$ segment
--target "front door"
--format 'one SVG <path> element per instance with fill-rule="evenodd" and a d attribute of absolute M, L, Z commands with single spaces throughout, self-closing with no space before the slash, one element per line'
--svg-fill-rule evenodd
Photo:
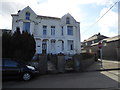
<path fill-rule="evenodd" d="M 47 52 L 47 44 L 48 43 L 44 42 L 42 44 L 42 54 L 46 54 Z"/>

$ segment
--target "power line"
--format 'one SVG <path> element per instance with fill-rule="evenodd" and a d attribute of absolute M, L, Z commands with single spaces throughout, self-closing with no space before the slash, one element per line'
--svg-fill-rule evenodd
<path fill-rule="evenodd" d="M 105 12 L 96 22 L 89 26 L 89 28 L 96 24 L 97 23 L 109 12 L 120 0 L 117 1 Z M 84 30 L 83 34 L 85 32 Z"/>
<path fill-rule="evenodd" d="M 119 0 L 116 2 L 104 13 L 93 25 L 100 21 L 112 8 L 119 2 Z"/>

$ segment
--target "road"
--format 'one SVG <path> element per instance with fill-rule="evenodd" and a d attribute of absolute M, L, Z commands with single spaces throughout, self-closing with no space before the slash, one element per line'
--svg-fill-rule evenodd
<path fill-rule="evenodd" d="M 104 71 L 98 72 L 100 71 L 93 72 L 89 72 L 75 73 L 71 73 L 59 74 L 47 75 L 43 75 L 39 76 L 36 78 L 32 79 L 32 80 L 27 82 L 14 80 L 5 82 L 3 82 L 3 88 L 118 88 L 118 84 L 120 80 L 118 80 L 118 74 L 119 76 L 118 70 L 113 70 L 115 71 Z"/>
<path fill-rule="evenodd" d="M 114 88 L 119 88 L 120 85 L 118 85 L 120 82 L 120 69 L 118 70 L 115 69 L 118 68 L 119 68 L 120 63 L 120 62 L 116 61 L 104 60 L 102 62 L 103 64 L 101 68 L 101 63 L 100 61 L 96 62 L 88 68 L 86 72 L 73 73 L 73 72 L 71 73 L 57 74 L 41 75 L 31 80 L 26 82 L 17 80 L 6 81 L 2 83 L 3 88 L 111 88 L 109 89 Z M 105 69 L 109 69 L 105 71 L 104 70 L 105 70 Z M 98 70 L 103 70 L 103 71 L 101 71 Z M 97 70 L 99 71 L 95 71 Z"/>

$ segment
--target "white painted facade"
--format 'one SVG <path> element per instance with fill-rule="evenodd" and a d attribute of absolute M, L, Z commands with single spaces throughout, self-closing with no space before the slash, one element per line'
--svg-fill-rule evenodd
<path fill-rule="evenodd" d="M 12 21 L 12 29 L 13 33 L 15 31 L 17 27 L 19 27 L 21 32 L 24 30 L 24 24 L 25 22 L 29 22 L 30 24 L 30 33 L 33 34 L 36 42 L 36 53 L 39 54 L 44 53 L 49 54 L 47 53 L 57 54 L 61 52 L 61 53 L 68 54 L 74 54 L 79 53 L 81 52 L 80 30 L 80 23 L 75 20 L 69 13 L 60 18 L 44 16 L 36 15 L 34 11 L 28 6 L 16 14 L 13 14 L 11 15 L 13 20 Z M 29 12 L 30 15 L 28 20 L 26 20 L 26 12 Z"/>

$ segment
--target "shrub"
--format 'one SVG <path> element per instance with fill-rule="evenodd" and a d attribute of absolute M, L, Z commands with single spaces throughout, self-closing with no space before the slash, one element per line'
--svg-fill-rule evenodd
<path fill-rule="evenodd" d="M 94 54 L 92 53 L 81 53 L 80 56 L 81 54 L 81 59 L 84 59 L 82 60 L 87 59 L 94 57 Z"/>
<path fill-rule="evenodd" d="M 73 68 L 74 67 L 74 63 L 73 59 L 69 59 L 71 60 L 66 60 L 65 66 L 68 68 Z"/>
<path fill-rule="evenodd" d="M 93 53 L 79 53 L 81 54 L 76 54 L 72 57 L 78 58 L 79 60 L 83 60 L 91 58 L 95 56 Z"/>

